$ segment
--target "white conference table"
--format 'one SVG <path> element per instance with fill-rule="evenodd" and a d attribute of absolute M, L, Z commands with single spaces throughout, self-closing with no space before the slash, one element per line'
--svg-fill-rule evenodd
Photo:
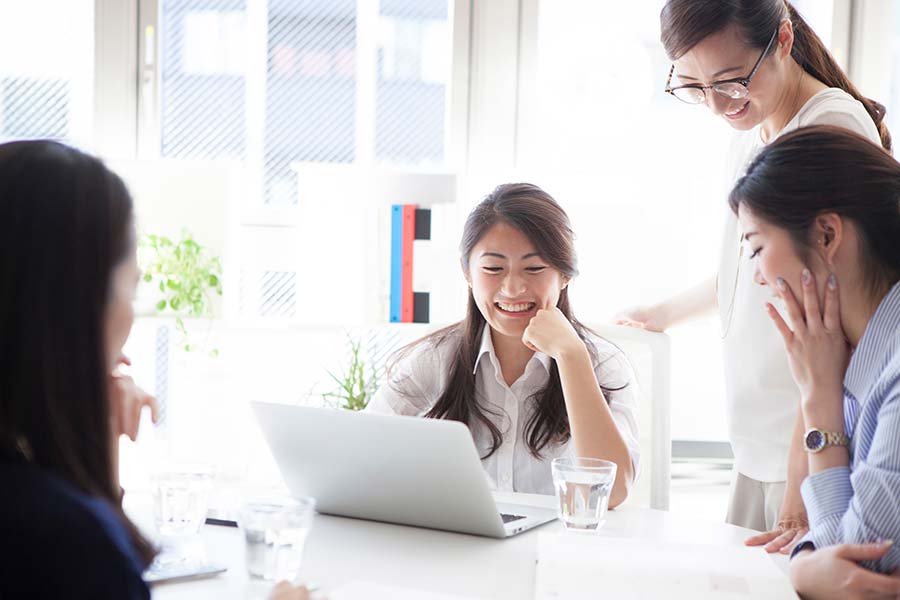
<path fill-rule="evenodd" d="M 534 597 L 538 534 L 542 532 L 563 532 L 561 523 L 553 522 L 504 540 L 317 514 L 306 545 L 300 577 L 303 581 L 314 582 L 325 592 L 350 582 L 361 581 L 468 598 L 530 600 Z M 250 580 L 246 574 L 242 531 L 233 527 L 206 525 L 201 535 L 210 559 L 228 567 L 226 572 L 209 579 L 159 584 L 151 590 L 154 600 L 265 598 L 272 584 Z M 741 546 L 745 538 L 755 532 L 740 527 L 686 518 L 668 512 L 627 506 L 609 512 L 605 526 L 595 535 L 667 542 L 704 544 L 715 546 Z M 495 494 L 498 502 L 516 502 L 547 507 L 555 507 L 555 497 L 519 494 Z M 129 514 L 145 527 L 149 520 L 149 502 L 131 502 Z M 787 556 L 775 555 L 771 557 L 784 572 L 787 568 Z"/>

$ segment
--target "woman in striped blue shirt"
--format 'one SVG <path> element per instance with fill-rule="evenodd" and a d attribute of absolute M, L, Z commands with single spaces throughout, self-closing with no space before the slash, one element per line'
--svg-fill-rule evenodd
<path fill-rule="evenodd" d="M 801 391 L 801 409 L 806 431 L 803 442 L 808 453 L 809 475 L 800 488 L 810 521 L 810 531 L 795 550 L 790 574 L 797 590 L 806 598 L 900 597 L 900 548 L 892 543 L 900 538 L 900 218 L 900 164 L 882 149 L 854 133 L 828 126 L 815 126 L 788 133 L 761 152 L 731 193 L 730 204 L 740 220 L 744 238 L 756 260 L 755 281 L 772 289 L 773 301 L 766 309 L 784 340 L 794 378 Z"/>

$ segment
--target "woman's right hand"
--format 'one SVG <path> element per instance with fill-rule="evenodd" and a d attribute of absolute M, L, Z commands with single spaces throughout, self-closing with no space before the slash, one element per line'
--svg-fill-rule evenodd
<path fill-rule="evenodd" d="M 310 596 L 309 592 L 305 586 L 295 586 L 286 581 L 281 581 L 272 589 L 268 600 L 309 600 Z"/>
<path fill-rule="evenodd" d="M 152 423 L 158 423 L 160 410 L 157 399 L 136 385 L 134 381 L 130 376 L 119 373 L 118 366 L 110 376 L 109 385 L 111 428 L 116 439 L 123 434 L 128 436 L 132 441 L 136 440 L 143 407 L 150 407 Z M 120 359 L 120 365 L 131 365 L 130 359 L 123 355 Z"/>
<path fill-rule="evenodd" d="M 618 325 L 623 325 L 635 328 L 658 332 L 662 332 L 666 330 L 668 325 L 663 320 L 663 312 L 658 305 L 651 306 L 637 306 L 629 308 L 617 314 L 613 321 Z"/>
<path fill-rule="evenodd" d="M 897 574 L 887 575 L 879 574 L 862 567 L 857 563 L 867 560 L 878 560 L 890 550 L 892 542 L 877 544 L 844 544 L 826 547 L 812 551 L 804 550 L 797 554 L 791 562 L 790 569 L 791 582 L 801 597 L 807 600 L 845 600 L 887 598 L 897 598 L 900 594 L 900 578 Z"/>
<path fill-rule="evenodd" d="M 657 332 L 663 332 L 676 325 L 711 314 L 715 311 L 717 305 L 716 294 L 716 277 L 712 276 L 700 282 L 688 289 L 655 304 L 632 307 L 621 312 L 613 319 L 616 324 Z"/>

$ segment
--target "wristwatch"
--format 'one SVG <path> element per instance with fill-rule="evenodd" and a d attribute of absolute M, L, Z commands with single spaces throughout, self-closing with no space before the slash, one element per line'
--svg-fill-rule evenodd
<path fill-rule="evenodd" d="M 827 447 L 836 446 L 841 446 L 848 447 L 850 441 L 847 435 L 843 433 L 825 431 L 815 428 L 809 428 L 804 435 L 804 447 L 807 452 L 812 453 L 817 453 Z"/>

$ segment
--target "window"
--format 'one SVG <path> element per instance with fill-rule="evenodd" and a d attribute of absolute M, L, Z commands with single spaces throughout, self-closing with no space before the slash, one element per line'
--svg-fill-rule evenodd
<path fill-rule="evenodd" d="M 49 138 L 89 148 L 92 135 L 93 111 L 94 23 L 93 0 L 37 0 L 26 2 L 3 0 L 0 24 L 0 142 L 16 139 Z"/>
<path fill-rule="evenodd" d="M 214 0 L 164 0 L 160 7 L 161 60 L 160 91 L 160 156 L 171 159 L 237 159 L 262 172 L 261 201 L 272 206 L 297 204 L 296 177 L 291 165 L 298 162 L 383 164 L 402 167 L 437 168 L 444 166 L 445 126 L 451 50 L 447 0 L 381 0 L 370 14 L 358 9 L 356 0 Z"/>
<path fill-rule="evenodd" d="M 887 108 L 886 122 L 895 139 L 900 139 L 900 0 L 893 0 L 891 7 L 889 47 L 887 51 L 889 68 L 887 74 L 888 84 L 888 94 L 885 104 Z"/>
<path fill-rule="evenodd" d="M 226 237 L 234 269 L 225 279 L 240 282 L 230 289 L 238 298 L 226 303 L 240 319 L 302 322 L 317 309 L 321 320 L 344 318 L 349 308 L 339 302 L 303 311 L 296 301 L 298 268 L 304 257 L 333 246 L 335 230 L 346 233 L 327 274 L 343 272 L 348 286 L 336 295 L 359 300 L 374 288 L 351 287 L 365 278 L 355 276 L 370 240 L 349 233 L 346 220 L 367 211 L 365 199 L 340 197 L 341 181 L 353 177 L 353 169 L 381 168 L 396 171 L 438 171 L 446 168 L 452 45 L 450 0 L 384 0 L 362 3 L 351 0 L 162 0 L 159 5 L 159 115 L 142 134 L 144 140 L 158 138 L 158 158 L 190 164 L 217 163 L 237 181 L 237 207 L 221 205 L 219 212 L 237 211 L 240 226 Z M 302 199 L 300 189 L 302 176 L 316 180 L 316 192 Z M 183 204 L 203 202 L 195 196 L 166 200 Z"/>

